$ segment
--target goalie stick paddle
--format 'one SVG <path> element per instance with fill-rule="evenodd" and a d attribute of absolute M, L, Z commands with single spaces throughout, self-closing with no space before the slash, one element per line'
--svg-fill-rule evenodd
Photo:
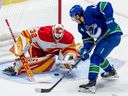
<path fill-rule="evenodd" d="M 64 77 L 65 78 L 72 70 L 73 69 L 78 65 L 81 60 L 81 59 L 82 58 L 78 59 L 72 69 L 71 69 L 64 74 L 52 87 L 47 89 L 40 88 L 36 88 L 35 91 L 39 93 L 48 93 L 49 92 L 61 82 L 61 79 L 62 81 Z"/>

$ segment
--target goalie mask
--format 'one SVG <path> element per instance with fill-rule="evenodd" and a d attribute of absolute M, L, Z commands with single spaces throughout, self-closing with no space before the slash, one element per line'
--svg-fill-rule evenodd
<path fill-rule="evenodd" d="M 53 37 L 55 40 L 59 40 L 63 37 L 64 33 L 64 29 L 63 25 L 59 24 L 56 24 L 52 26 L 52 29 Z"/>

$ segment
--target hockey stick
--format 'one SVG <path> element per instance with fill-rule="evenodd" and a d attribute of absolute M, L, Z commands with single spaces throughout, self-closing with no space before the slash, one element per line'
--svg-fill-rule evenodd
<path fill-rule="evenodd" d="M 28 66 L 28 62 L 24 54 L 23 53 L 20 57 L 20 59 L 25 69 L 30 81 L 35 81 L 34 76 L 31 70 L 29 64 Z M 8 19 L 5 19 L 5 21 L 7 25 L 12 37 L 14 41 L 15 44 L 16 42 L 16 40 L 13 34 L 12 30 L 8 21 Z"/>
<path fill-rule="evenodd" d="M 35 91 L 39 93 L 47 93 L 53 90 L 55 86 L 56 87 L 63 79 L 64 78 L 75 68 L 76 68 L 79 63 L 82 59 L 83 58 L 79 58 L 75 63 L 73 67 L 71 68 L 73 69 L 68 69 L 70 70 L 66 72 L 55 84 L 51 87 L 47 89 L 40 88 L 36 88 Z M 89 53 L 94 47 L 97 43 L 99 41 L 95 41 L 94 45 L 90 48 L 90 51 L 89 49 L 87 53 Z M 81 56 L 84 56 L 85 52 L 84 54 Z"/>
<path fill-rule="evenodd" d="M 38 79 L 34 77 L 34 76 L 31 70 L 27 60 L 24 54 L 23 53 L 20 57 L 20 59 L 25 69 L 30 81 L 40 83 L 44 82 L 42 83 L 49 83 L 49 78 Z M 7 19 L 5 21 L 8 27 L 10 32 L 11 32 L 12 37 L 15 43 L 16 43 L 16 40 L 13 33 L 9 23 Z"/>
<path fill-rule="evenodd" d="M 24 54 L 23 53 L 20 57 L 20 59 L 26 71 L 26 73 L 28 76 L 30 81 L 40 83 L 44 82 L 42 83 L 49 83 L 48 78 L 44 78 L 39 80 L 40 79 L 35 78 L 33 73 L 31 69 L 30 68 L 29 63 L 28 65 L 28 60 L 26 58 Z M 8 27 L 14 41 L 16 44 L 16 40 L 14 36 L 13 32 L 7 19 L 5 19 L 5 21 Z"/>
<path fill-rule="evenodd" d="M 30 81 L 37 83 L 50 83 L 50 82 L 49 78 L 45 78 L 47 77 L 43 78 L 38 79 L 40 78 L 35 78 L 33 74 L 31 69 L 30 68 L 29 63 L 28 65 L 28 61 L 24 54 L 23 53 L 20 57 L 20 59 L 26 71 L 26 75 L 27 74 Z M 8 21 L 8 19 L 5 19 L 5 21 L 8 27 L 10 32 L 11 32 L 12 37 L 15 43 L 16 43 L 16 39 L 15 38 L 12 30 Z"/>
<path fill-rule="evenodd" d="M 36 88 L 35 91 L 39 93 L 48 93 L 49 92 L 60 83 L 63 79 L 64 78 L 69 74 L 72 70 L 73 69 L 76 68 L 76 67 L 79 63 L 81 61 L 81 57 L 80 59 L 78 59 L 73 67 L 71 67 L 73 68 L 71 69 L 65 73 L 51 88 L 46 89 L 40 88 Z"/>
<path fill-rule="evenodd" d="M 5 21 L 10 32 L 13 40 L 14 40 L 14 43 L 16 43 L 16 40 L 14 35 L 13 34 L 12 30 L 8 21 L 8 19 L 5 19 Z"/>

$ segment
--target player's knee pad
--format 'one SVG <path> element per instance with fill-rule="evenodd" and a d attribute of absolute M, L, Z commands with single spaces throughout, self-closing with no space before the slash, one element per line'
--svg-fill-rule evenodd
<path fill-rule="evenodd" d="M 99 66 L 104 60 L 104 59 L 96 54 L 92 54 L 91 58 L 90 59 L 90 63 L 95 64 Z"/>

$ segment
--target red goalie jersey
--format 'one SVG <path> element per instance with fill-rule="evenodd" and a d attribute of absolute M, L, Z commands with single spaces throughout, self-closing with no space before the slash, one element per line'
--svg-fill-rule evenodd
<path fill-rule="evenodd" d="M 70 65 L 73 64 L 79 55 L 79 50 L 76 49 L 76 46 L 74 42 L 74 38 L 72 34 L 64 29 L 63 25 L 59 24 L 56 24 L 52 26 L 45 26 L 38 28 L 36 28 L 28 30 L 23 30 L 18 38 L 16 44 L 9 50 L 15 54 L 15 56 L 19 56 L 23 54 L 28 52 L 30 56 L 28 59 L 30 66 L 30 67 L 34 73 L 37 73 L 49 71 L 53 69 L 53 66 L 55 62 L 55 55 L 59 55 L 57 56 L 63 61 L 60 63 L 64 62 L 61 66 L 62 68 L 62 66 L 66 68 L 70 68 L 69 64 L 67 66 L 66 64 L 67 62 L 68 64 L 70 60 Z M 24 68 L 21 63 L 20 60 L 16 60 L 15 69 L 15 71 L 19 74 L 23 73 L 24 72 Z"/>

